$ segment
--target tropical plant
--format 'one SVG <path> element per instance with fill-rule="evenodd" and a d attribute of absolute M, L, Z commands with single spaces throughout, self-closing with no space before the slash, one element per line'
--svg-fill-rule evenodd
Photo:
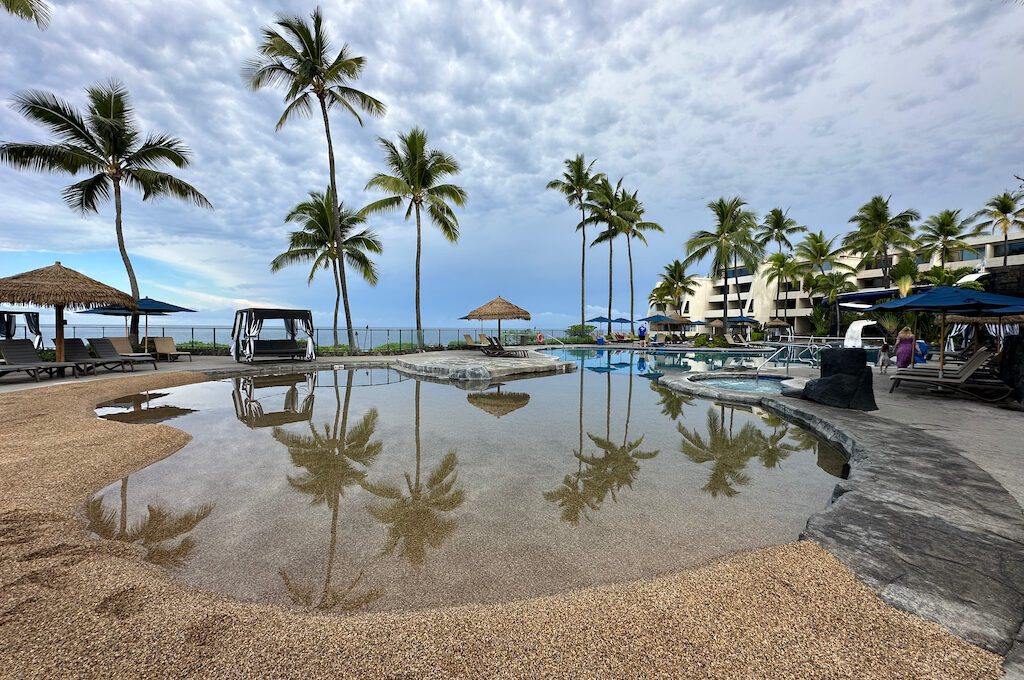
<path fill-rule="evenodd" d="M 823 231 L 808 233 L 796 247 L 794 253 L 797 259 L 804 265 L 805 269 L 817 268 L 819 274 L 825 274 L 827 269 L 840 269 L 849 271 L 853 269 L 841 261 L 842 249 L 834 245 L 838 237 L 826 238 Z"/>
<path fill-rule="evenodd" d="M 792 277 L 799 276 L 797 264 L 793 257 L 783 252 L 777 252 L 768 257 L 766 263 L 765 279 L 767 283 L 776 283 L 774 312 L 778 317 L 779 303 L 784 284 L 789 282 Z M 788 311 L 784 306 L 783 314 L 784 318 Z"/>
<path fill-rule="evenodd" d="M 122 218 L 122 186 L 141 191 L 144 201 L 166 196 L 178 198 L 201 207 L 213 208 L 206 197 L 191 185 L 158 168 L 170 165 L 181 169 L 190 165 L 192 152 L 180 139 L 164 134 L 150 134 L 143 138 L 126 88 L 116 80 L 87 88 L 88 106 L 84 114 L 67 102 L 48 92 L 30 91 L 15 95 L 15 109 L 30 120 L 45 126 L 56 139 L 56 143 L 0 143 L 0 161 L 16 168 L 76 175 L 82 172 L 93 173 L 89 177 L 65 188 L 62 193 L 65 203 L 80 214 L 97 213 L 101 203 L 113 196 L 115 209 L 115 229 L 119 251 L 127 273 L 133 298 L 140 299 L 138 282 L 125 245 Z M 130 333 L 134 343 L 138 340 L 138 314 L 132 314 Z"/>
<path fill-rule="evenodd" d="M 564 164 L 565 168 L 560 179 L 554 179 L 546 184 L 547 189 L 557 191 L 562 194 L 569 205 L 580 210 L 581 220 L 576 226 L 577 230 L 582 232 L 581 271 L 581 309 L 580 326 L 585 325 L 585 297 L 586 255 L 588 244 L 586 234 L 586 200 L 588 195 L 604 177 L 604 173 L 593 173 L 593 166 L 597 160 L 587 163 L 583 154 L 579 154 L 574 158 L 565 160 Z"/>
<path fill-rule="evenodd" d="M 675 304 L 675 298 L 670 289 L 663 282 L 659 281 L 651 291 L 648 296 L 648 304 L 655 307 L 664 307 L 666 311 Z"/>
<path fill-rule="evenodd" d="M 377 138 L 385 153 L 385 163 L 391 174 L 376 173 L 367 184 L 365 188 L 379 190 L 389 195 L 366 206 L 363 210 L 366 215 L 397 210 L 407 202 L 405 220 L 414 214 L 416 223 L 415 286 L 415 312 L 418 345 L 423 347 L 423 336 L 421 310 L 421 263 L 422 241 L 421 211 L 425 209 L 429 220 L 449 242 L 456 243 L 459 237 L 459 223 L 451 205 L 464 206 L 467 199 L 466 190 L 446 180 L 460 173 L 460 167 L 454 157 L 439 150 L 428 148 L 427 132 L 415 126 L 409 133 L 399 135 L 398 144 L 383 138 Z"/>
<path fill-rule="evenodd" d="M 997 230 L 1003 234 L 1003 267 L 1007 266 L 1007 260 L 1009 252 L 1008 241 L 1010 231 L 1014 229 L 1024 229 L 1024 206 L 1021 202 L 1024 192 L 1018 193 L 1005 192 L 990 199 L 986 206 L 974 217 L 985 217 L 983 221 L 977 224 L 977 230 L 991 229 L 994 234 Z"/>
<path fill-rule="evenodd" d="M 827 273 L 818 275 L 814 280 L 811 287 L 811 294 L 821 295 L 833 308 L 836 336 L 841 333 L 841 318 L 838 303 L 839 295 L 856 290 L 856 285 L 851 279 L 853 275 L 851 272 L 838 269 L 834 269 Z"/>
<path fill-rule="evenodd" d="M 48 4 L 42 0 L 0 0 L 0 6 L 9 13 L 17 17 L 27 20 L 35 22 L 38 28 L 45 29 L 49 23 L 50 13 L 50 8 Z"/>
<path fill-rule="evenodd" d="M 913 221 L 920 219 L 920 215 L 916 210 L 908 209 L 892 215 L 889 203 L 890 198 L 884 198 L 880 195 L 873 197 L 859 209 L 857 213 L 847 221 L 852 224 L 856 225 L 856 229 L 844 236 L 843 245 L 850 251 L 861 255 L 860 268 L 868 268 L 873 263 L 877 263 L 882 271 L 884 287 L 889 288 L 891 280 L 889 274 L 892 251 L 908 255 L 915 247 Z"/>
<path fill-rule="evenodd" d="M 334 211 L 330 190 L 323 192 L 310 192 L 307 200 L 295 206 L 285 218 L 286 222 L 300 225 L 300 229 L 290 233 L 288 249 L 274 258 L 270 266 L 271 271 L 276 273 L 288 265 L 312 262 L 307 283 L 311 283 L 317 270 L 331 270 L 336 292 L 333 321 L 333 338 L 335 347 L 339 345 L 338 326 L 339 301 L 343 299 L 347 326 L 352 328 L 352 322 L 346 280 L 341 277 L 337 249 L 340 243 L 344 263 L 355 271 L 372 287 L 378 283 L 378 268 L 368 255 L 382 253 L 383 247 L 377 234 L 369 229 L 359 229 L 367 221 L 361 212 L 346 208 L 343 203 Z M 332 215 L 337 221 L 332 225 Z"/>
<path fill-rule="evenodd" d="M 621 178 L 614 187 L 606 177 L 602 176 L 595 184 L 594 188 L 588 192 L 585 208 L 589 214 L 580 224 L 588 224 L 603 225 L 604 228 L 592 242 L 591 247 L 606 242 L 609 247 L 609 284 L 607 333 L 611 334 L 613 288 L 612 284 L 613 270 L 613 244 L 615 239 L 624 233 L 629 223 L 640 218 L 634 214 L 627 212 L 630 206 L 622 186 Z"/>
<path fill-rule="evenodd" d="M 687 267 L 706 257 L 711 257 L 711 271 L 714 277 L 722 276 L 724 280 L 723 330 L 728 326 L 729 306 L 728 301 L 729 291 L 730 267 L 735 268 L 739 261 L 754 271 L 764 250 L 752 236 L 756 220 L 752 212 L 744 209 L 746 202 L 739 196 L 727 199 L 723 197 L 706 204 L 714 216 L 715 224 L 713 230 L 698 230 L 686 242 L 687 256 L 682 263 Z"/>
<path fill-rule="evenodd" d="M 765 216 L 756 233 L 756 238 L 763 247 L 772 242 L 778 244 L 778 253 L 782 254 L 784 246 L 788 250 L 793 248 L 790 237 L 800 233 L 808 232 L 807 227 L 799 225 L 793 218 L 788 217 L 788 211 L 784 211 L 780 208 L 773 208 Z"/>
<path fill-rule="evenodd" d="M 396 552 L 414 566 L 423 564 L 427 556 L 427 547 L 438 548 L 453 534 L 457 526 L 456 521 L 443 515 L 459 508 L 465 500 L 464 490 L 456 488 L 458 459 L 455 451 L 449 450 L 436 467 L 429 472 L 425 481 L 421 477 L 420 394 L 421 382 L 415 381 L 415 474 L 404 474 L 404 486 L 366 483 L 366 488 L 373 494 L 390 502 L 383 505 L 372 505 L 367 508 L 373 517 L 388 527 L 387 542 L 383 554 L 390 555 Z"/>
<path fill-rule="evenodd" d="M 624 195 L 624 209 L 620 214 L 624 215 L 625 223 L 622 229 L 622 234 L 626 240 L 629 271 L 630 293 L 630 330 L 631 336 L 635 331 L 634 327 L 635 311 L 634 304 L 635 300 L 633 262 L 631 246 L 631 242 L 635 240 L 647 246 L 647 239 L 645 235 L 648 232 L 664 232 L 663 227 L 656 223 L 642 220 L 645 210 L 635 191 L 633 193 Z"/>
<path fill-rule="evenodd" d="M 888 338 L 894 338 L 905 323 L 903 314 L 893 311 L 887 311 L 882 310 L 868 313 L 869 317 L 874 320 L 883 330 Z"/>
<path fill-rule="evenodd" d="M 256 91 L 269 86 L 284 89 L 285 108 L 275 127 L 279 130 L 294 117 L 310 117 L 313 112 L 313 99 L 318 103 L 326 137 L 329 167 L 330 195 L 333 205 L 340 207 L 337 188 L 335 158 L 328 112 L 337 105 L 349 112 L 362 127 L 363 122 L 359 112 L 374 116 L 383 116 L 387 109 L 383 102 L 351 86 L 360 76 L 365 65 L 365 57 L 353 55 L 346 43 L 332 56 L 331 40 L 326 33 L 320 8 L 315 8 L 308 21 L 298 16 L 278 16 L 274 23 L 261 29 L 262 41 L 258 48 L 259 56 L 246 62 L 241 72 L 251 90 Z M 345 306 L 349 347 L 358 348 L 347 302 Z M 339 276 L 345 289 L 345 262 L 339 261 Z M 343 240 L 339 228 L 335 223 L 337 243 Z M 336 244 L 336 251 L 343 250 Z"/>
<path fill-rule="evenodd" d="M 331 587 L 337 548 L 338 525 L 341 502 L 349 487 L 365 485 L 368 470 L 376 460 L 383 447 L 382 442 L 373 439 L 377 427 L 378 411 L 371 408 L 351 430 L 348 423 L 353 377 L 353 371 L 348 369 L 344 401 L 340 398 L 335 370 L 336 411 L 333 423 L 325 423 L 321 432 L 309 420 L 309 434 L 296 433 L 279 426 L 272 429 L 272 437 L 287 448 L 292 464 L 303 471 L 299 475 L 287 475 L 288 484 L 297 491 L 310 496 L 312 506 L 325 505 L 331 510 L 330 536 L 324 582 L 318 597 L 314 595 L 314 587 L 295 581 L 282 567 L 278 573 L 293 603 L 321 610 L 355 611 L 378 599 L 383 593 L 375 589 L 363 592 L 355 591 L 364 576 L 361 571 L 352 582 L 341 587 Z"/>
<path fill-rule="evenodd" d="M 664 266 L 659 282 L 652 293 L 659 303 L 669 303 L 673 304 L 677 313 L 681 316 L 685 297 L 693 295 L 697 286 L 696 277 L 687 274 L 685 265 L 680 260 L 675 260 Z"/>
<path fill-rule="evenodd" d="M 973 224 L 977 216 L 970 216 L 961 220 L 959 209 L 955 210 L 943 210 L 936 214 L 929 217 L 919 228 L 918 241 L 921 247 L 921 252 L 930 258 L 939 255 L 941 266 L 945 267 L 952 255 L 962 251 L 977 252 L 964 239 L 978 234 L 980 230 Z"/>
<path fill-rule="evenodd" d="M 831 315 L 828 308 L 822 305 L 817 305 L 812 308 L 811 313 L 807 318 L 812 327 L 814 335 L 823 336 L 827 336 L 832 325 Z"/>
<path fill-rule="evenodd" d="M 920 274 L 920 281 L 936 286 L 954 286 L 972 290 L 983 291 L 984 287 L 979 281 L 975 280 L 961 282 L 962 279 L 973 272 L 972 267 L 964 267 L 953 269 L 949 269 L 939 266 L 935 266 Z"/>

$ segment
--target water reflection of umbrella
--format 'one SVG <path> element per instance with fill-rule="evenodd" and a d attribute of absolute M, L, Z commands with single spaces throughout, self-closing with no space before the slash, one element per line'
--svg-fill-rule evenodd
<path fill-rule="evenodd" d="M 137 410 L 108 414 L 100 416 L 105 419 L 125 423 L 132 423 L 136 424 L 143 423 L 150 424 L 162 422 L 195 412 L 195 410 L 171 405 L 161 405 Z"/>
<path fill-rule="evenodd" d="M 172 313 L 183 312 L 193 313 L 196 311 L 169 303 L 153 299 L 148 296 L 138 300 L 138 311 L 136 312 L 120 305 L 112 305 L 88 310 L 81 313 L 96 314 L 110 316 L 131 316 L 134 312 L 145 316 L 145 342 L 144 351 L 148 351 L 148 317 L 153 316 L 164 316 Z"/>
<path fill-rule="evenodd" d="M 476 392 L 467 395 L 467 401 L 476 407 L 498 418 L 509 414 L 526 406 L 530 400 L 529 393 L 511 392 L 501 392 L 500 385 L 496 391 Z"/>

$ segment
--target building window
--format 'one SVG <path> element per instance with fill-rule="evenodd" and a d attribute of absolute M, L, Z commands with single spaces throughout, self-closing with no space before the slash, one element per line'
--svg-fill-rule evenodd
<path fill-rule="evenodd" d="M 749 268 L 743 267 L 739 267 L 726 270 L 729 278 L 735 278 L 752 275 Z"/>
<path fill-rule="evenodd" d="M 1024 240 L 1017 240 L 1006 243 L 999 243 L 994 246 L 994 257 L 1002 257 L 1006 255 L 1012 256 L 1024 254 Z"/>
<path fill-rule="evenodd" d="M 951 252 L 947 261 L 952 262 L 973 261 L 981 259 L 982 255 L 979 251 L 974 250 L 965 249 Z"/>
<path fill-rule="evenodd" d="M 690 304 L 689 300 L 687 300 L 684 305 L 683 311 L 683 315 L 687 314 L 688 313 L 690 308 Z"/>
<path fill-rule="evenodd" d="M 930 264 L 931 260 L 931 256 L 927 254 L 923 253 L 918 253 L 915 257 L 915 263 L 919 265 L 924 264 Z"/>

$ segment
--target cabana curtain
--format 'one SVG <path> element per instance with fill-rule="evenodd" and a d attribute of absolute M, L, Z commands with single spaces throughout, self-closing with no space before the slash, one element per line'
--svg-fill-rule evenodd
<path fill-rule="evenodd" d="M 36 350 L 43 348 L 43 340 L 40 328 L 38 312 L 5 312 L 0 314 L 0 337 L 6 340 L 14 339 L 17 329 L 17 323 L 16 318 L 19 313 L 25 318 L 25 324 L 29 334 L 33 336 L 32 341 Z"/>
<path fill-rule="evenodd" d="M 2 313 L 0 316 L 0 334 L 5 340 L 9 340 L 13 339 L 16 331 L 16 320 L 13 314 Z"/>
<path fill-rule="evenodd" d="M 314 329 L 311 314 L 310 316 L 302 319 L 303 329 L 307 336 L 306 355 L 305 357 L 307 361 L 313 361 L 316 357 L 316 348 L 314 338 Z M 294 338 L 295 334 L 293 321 L 292 337 Z"/>
<path fill-rule="evenodd" d="M 39 313 L 37 312 L 26 312 L 24 314 L 26 326 L 30 334 L 34 335 L 34 345 L 37 350 L 43 348 L 43 340 L 40 328 Z"/>
<path fill-rule="evenodd" d="M 257 354 L 274 356 L 275 352 L 282 356 L 296 356 L 301 350 L 289 352 L 287 347 L 257 350 L 258 342 L 264 345 L 279 344 L 286 341 L 272 340 L 260 341 L 260 334 L 265 320 L 282 320 L 289 341 L 295 343 L 300 324 L 306 336 L 305 359 L 311 361 L 316 358 L 315 331 L 312 320 L 312 313 L 307 310 L 267 309 L 251 308 L 236 311 L 232 332 L 230 354 L 237 361 L 252 362 Z M 299 348 L 293 344 L 292 349 Z"/>

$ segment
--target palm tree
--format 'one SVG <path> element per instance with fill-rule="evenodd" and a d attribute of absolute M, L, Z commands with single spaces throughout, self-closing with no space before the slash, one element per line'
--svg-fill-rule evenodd
<path fill-rule="evenodd" d="M 935 215 L 931 216 L 921 225 L 918 237 L 918 242 L 922 248 L 922 253 L 931 258 L 938 254 L 943 268 L 953 253 L 963 251 L 977 252 L 964 239 L 978 234 L 979 230 L 973 223 L 977 216 L 971 216 L 965 219 L 960 218 L 961 210 L 943 210 Z"/>
<path fill-rule="evenodd" d="M 986 219 L 977 225 L 978 230 L 991 229 L 994 233 L 998 230 L 1003 234 L 1003 267 L 1007 266 L 1007 260 L 1009 252 L 1008 243 L 1009 232 L 1015 228 L 1024 230 L 1024 206 L 1018 203 L 1024 194 L 1005 192 L 994 197 L 986 204 L 985 208 L 977 213 L 975 217 L 985 217 Z"/>
<path fill-rule="evenodd" d="M 813 281 L 811 288 L 811 294 L 819 294 L 832 305 L 835 322 L 836 337 L 841 332 L 841 317 L 837 299 L 840 294 L 857 290 L 856 286 L 851 280 L 852 272 L 839 269 L 834 269 L 827 273 L 818 275 Z"/>
<path fill-rule="evenodd" d="M 788 211 L 784 211 L 780 208 L 773 208 L 767 213 L 756 234 L 756 238 L 763 247 L 772 242 L 778 243 L 778 253 L 782 254 L 784 245 L 788 249 L 792 249 L 793 245 L 788 237 L 808 231 L 806 227 L 800 225 L 792 218 L 788 218 Z"/>
<path fill-rule="evenodd" d="M 318 102 L 326 137 L 329 166 L 330 194 L 333 205 L 340 207 L 337 188 L 335 159 L 328 112 L 332 107 L 339 106 L 348 111 L 363 126 L 359 111 L 374 116 L 383 116 L 387 107 L 377 99 L 351 86 L 360 76 L 365 65 L 365 57 L 353 56 L 347 43 L 332 58 L 330 38 L 326 35 L 321 10 L 317 8 L 311 13 L 311 23 L 298 16 L 279 16 L 274 23 L 261 29 L 263 39 L 258 49 L 259 56 L 246 62 L 241 72 L 251 90 L 256 91 L 268 86 L 284 88 L 286 106 L 275 128 L 279 131 L 293 116 L 306 117 L 312 115 L 314 97 Z M 357 347 L 352 323 L 348 321 L 348 345 L 353 350 Z M 341 264 L 338 271 L 344 288 L 345 266 Z M 336 242 L 344 240 L 336 224 Z"/>
<path fill-rule="evenodd" d="M 940 266 L 936 266 L 920 274 L 920 280 L 935 286 L 954 286 L 977 291 L 984 291 L 984 286 L 978 281 L 966 281 L 961 283 L 960 280 L 969 274 L 974 270 L 970 267 L 962 267 L 954 269 L 947 269 Z"/>
<path fill-rule="evenodd" d="M 83 171 L 94 174 L 65 188 L 62 193 L 65 203 L 80 214 L 97 213 L 100 204 L 113 194 L 115 210 L 115 228 L 119 250 L 127 273 L 133 298 L 140 299 L 137 279 L 126 249 L 122 221 L 122 186 L 140 191 L 146 200 L 167 196 L 181 199 L 200 207 L 213 208 L 208 199 L 194 187 L 172 175 L 156 169 L 168 165 L 183 169 L 190 164 L 192 152 L 180 139 L 164 134 L 149 134 L 143 140 L 128 93 L 123 84 L 113 80 L 87 89 L 88 107 L 84 114 L 65 101 L 50 93 L 39 91 L 28 91 L 14 96 L 15 109 L 30 120 L 45 126 L 56 139 L 53 144 L 8 142 L 0 144 L 0 161 L 16 168 L 76 175 Z M 138 338 L 138 314 L 132 314 L 130 334 L 135 342 Z"/>
<path fill-rule="evenodd" d="M 780 294 L 782 293 L 783 283 L 788 279 L 790 263 L 794 260 L 788 255 L 780 251 L 769 256 L 767 259 L 766 282 L 776 284 L 775 304 L 774 309 L 776 317 L 778 316 Z"/>
<path fill-rule="evenodd" d="M 694 294 L 697 285 L 695 276 L 687 275 L 685 265 L 677 259 L 664 266 L 659 283 L 652 292 L 652 296 L 662 301 L 673 303 L 677 312 L 681 317 L 684 297 Z"/>
<path fill-rule="evenodd" d="M 878 261 L 883 274 L 883 282 L 885 289 L 890 286 L 889 270 L 891 266 L 891 251 L 895 249 L 899 253 L 906 255 L 915 247 L 913 221 L 920 219 L 920 213 L 911 209 L 904 210 L 896 214 L 892 214 L 889 205 L 889 198 L 875 196 L 862 206 L 847 222 L 856 225 L 856 229 L 844 236 L 843 245 L 848 249 L 862 256 L 860 267 L 867 268 L 870 263 Z"/>
<path fill-rule="evenodd" d="M 340 243 L 344 263 L 351 267 L 372 287 L 378 283 L 378 271 L 375 263 L 369 258 L 369 254 L 380 254 L 383 250 L 378 234 L 369 229 L 359 229 L 366 221 L 365 216 L 340 204 L 335 212 L 329 189 L 325 192 L 310 192 L 308 199 L 295 206 L 285 218 L 286 222 L 300 225 L 300 229 L 290 233 L 288 249 L 273 259 L 270 268 L 275 273 L 292 264 L 312 262 L 307 283 L 312 283 L 315 273 L 321 269 L 331 269 L 336 290 L 333 325 L 335 347 L 339 346 L 338 327 L 339 300 L 343 300 L 347 327 L 352 330 L 352 320 L 346 282 L 341 276 L 336 247 Z M 337 220 L 337 225 L 332 225 L 332 214 Z"/>
<path fill-rule="evenodd" d="M 616 238 L 624 233 L 630 220 L 638 219 L 635 215 L 627 211 L 628 207 L 625 194 L 621 186 L 622 182 L 621 178 L 613 188 L 608 178 L 602 176 L 596 183 L 595 187 L 588 193 L 585 208 L 589 214 L 580 224 L 599 224 L 604 226 L 604 230 L 597 236 L 591 244 L 593 246 L 603 243 L 609 243 L 609 288 L 607 333 L 611 335 L 611 326 L 613 291 L 612 279 L 613 275 L 613 243 Z"/>
<path fill-rule="evenodd" d="M 830 239 L 826 238 L 823 231 L 808 233 L 796 247 L 794 253 L 798 259 L 807 268 L 817 268 L 822 275 L 826 274 L 826 269 L 841 269 L 849 271 L 853 269 L 839 260 L 842 255 L 842 249 L 835 247 L 836 236 Z"/>
<path fill-rule="evenodd" d="M 427 546 L 437 549 L 453 534 L 457 526 L 456 521 L 442 515 L 460 508 L 465 499 L 464 490 L 456 488 L 458 459 L 455 451 L 449 451 L 435 468 L 431 470 L 424 481 L 421 475 L 420 394 L 421 382 L 415 381 L 415 474 L 404 474 L 404 486 L 380 484 L 367 484 L 366 488 L 374 495 L 392 501 L 385 505 L 371 505 L 368 509 L 372 516 L 388 527 L 388 538 L 383 554 L 390 555 L 396 551 L 413 565 L 423 565 L 427 555 Z"/>
<path fill-rule="evenodd" d="M 586 231 L 586 198 L 588 194 L 605 175 L 601 173 L 591 173 L 596 160 L 587 163 L 583 154 L 579 154 L 573 159 L 566 159 L 564 163 L 565 168 L 560 179 L 555 179 L 547 183 L 546 189 L 555 190 L 562 194 L 570 206 L 579 208 L 581 215 L 581 220 L 577 225 L 577 230 L 582 232 L 581 269 L 581 310 L 580 327 L 585 326 L 585 281 L 587 244 Z"/>
<path fill-rule="evenodd" d="M 708 203 L 707 207 L 711 210 L 715 220 L 714 230 L 699 230 L 686 241 L 687 256 L 683 262 L 684 266 L 688 266 L 706 257 L 711 257 L 711 270 L 713 277 L 721 275 L 724 279 L 723 331 L 728 327 L 729 305 L 728 301 L 729 289 L 730 267 L 735 269 L 740 261 L 753 270 L 757 265 L 757 261 L 762 251 L 752 235 L 755 217 L 752 212 L 744 209 L 746 202 L 739 196 L 727 199 L 723 197 Z"/>
<path fill-rule="evenodd" d="M 42 0 L 0 0 L 0 6 L 9 13 L 17 17 L 35 22 L 38 28 L 43 29 L 47 27 L 50 16 L 50 8 L 48 4 Z"/>
<path fill-rule="evenodd" d="M 654 222 L 646 221 L 642 219 L 645 211 L 643 205 L 637 198 L 637 191 L 630 194 L 625 194 L 624 199 L 626 221 L 621 232 L 626 239 L 629 270 L 630 292 L 630 334 L 634 334 L 634 321 L 635 315 L 634 304 L 635 300 L 634 285 L 633 262 L 631 248 L 631 241 L 636 240 L 647 246 L 646 232 L 664 232 L 664 228 Z"/>
<path fill-rule="evenodd" d="M 376 173 L 366 185 L 367 189 L 379 189 L 389 196 L 369 204 L 362 210 L 366 215 L 397 210 L 407 201 L 406 219 L 414 214 L 416 222 L 415 299 L 416 326 L 419 346 L 424 346 L 421 316 L 421 261 L 422 241 L 421 210 L 425 209 L 430 220 L 449 242 L 456 243 L 459 237 L 459 223 L 451 205 L 464 206 L 468 197 L 464 189 L 445 180 L 460 173 L 460 166 L 453 157 L 439 150 L 427 148 L 427 132 L 415 126 L 408 134 L 399 134 L 398 146 L 385 138 L 377 138 L 385 153 L 385 163 L 391 174 Z"/>

